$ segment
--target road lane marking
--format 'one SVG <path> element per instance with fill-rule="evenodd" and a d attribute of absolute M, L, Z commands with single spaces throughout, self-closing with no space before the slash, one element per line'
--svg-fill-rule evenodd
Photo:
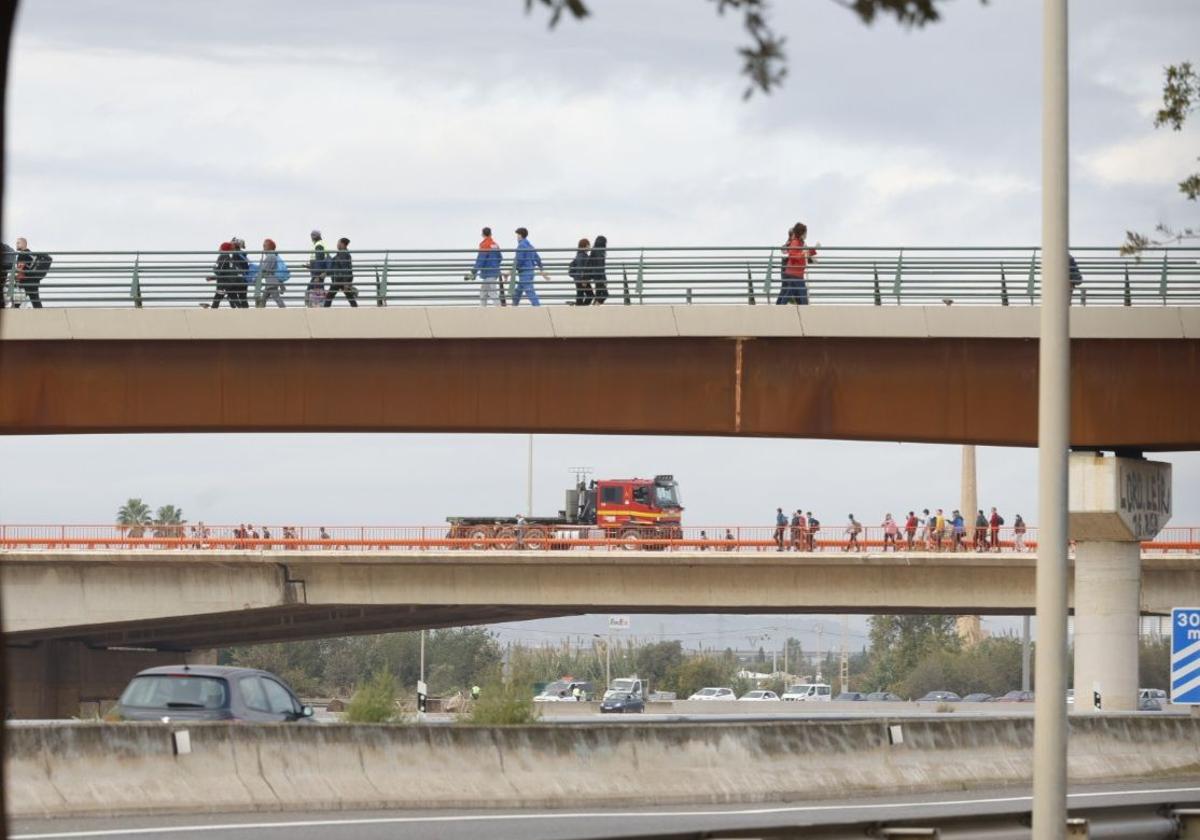
<path fill-rule="evenodd" d="M 929 806 L 940 807 L 1032 802 L 1032 795 L 960 800 L 930 800 L 911 802 L 883 802 L 854 804 L 786 806 L 729 810 L 653 811 L 631 812 L 549 812 L 526 814 L 474 814 L 431 816 L 312 820 L 91 830 L 9 835 L 9 840 L 66 840 L 70 838 L 91 838 L 124 836 L 181 834 L 191 832 L 246 831 L 291 829 L 298 828 L 413 824 L 422 823 L 540 820 L 628 819 L 741 816 L 816 813 L 839 811 L 873 810 Z M 1200 787 L 1069 793 L 1068 799 L 1123 796 L 1127 795 L 1200 794 Z"/>

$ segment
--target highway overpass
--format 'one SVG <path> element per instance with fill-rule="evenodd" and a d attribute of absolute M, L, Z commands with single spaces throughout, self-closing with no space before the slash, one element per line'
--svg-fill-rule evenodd
<path fill-rule="evenodd" d="M 180 659 L 184 653 L 229 645 L 496 622 L 585 613 L 863 613 L 1032 614 L 1034 607 L 1035 556 L 1029 554 L 949 553 L 874 554 L 681 551 L 562 551 L 514 552 L 443 549 L 434 551 L 186 551 L 5 551 L 0 554 L 0 579 L 14 709 L 22 717 L 73 714 L 81 699 L 112 699 L 136 668 Z M 1200 603 L 1200 566 L 1194 553 L 1153 553 L 1143 559 L 1141 611 L 1161 615 L 1182 603 Z"/>
<path fill-rule="evenodd" d="M 485 309 L 456 306 L 245 310 L 69 308 L 7 311 L 0 323 L 0 433 L 275 432 L 508 432 L 768 436 L 1032 446 L 1036 441 L 1038 309 L 1012 306 L 756 306 L 719 304 Z M 1072 445 L 1080 449 L 1179 450 L 1200 448 L 1200 390 L 1185 385 L 1200 381 L 1200 308 L 1191 306 L 1075 307 L 1072 312 Z"/>

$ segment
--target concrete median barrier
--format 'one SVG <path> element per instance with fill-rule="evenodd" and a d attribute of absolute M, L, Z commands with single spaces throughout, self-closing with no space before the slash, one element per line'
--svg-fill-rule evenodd
<path fill-rule="evenodd" d="M 926 792 L 1029 783 L 1033 724 L 1029 718 L 938 719 L 929 717 L 711 725 L 547 725 L 505 728 L 335 725 L 101 724 L 8 727 L 8 807 L 12 816 L 59 816 L 96 814 L 376 808 L 600 806 L 774 801 L 901 792 Z M 1098 783 L 1200 775 L 1200 719 L 1138 716 L 1091 716 L 1072 720 L 1071 768 L 1075 780 Z M 171 731 L 185 728 L 190 732 L 191 753 L 175 754 Z"/>

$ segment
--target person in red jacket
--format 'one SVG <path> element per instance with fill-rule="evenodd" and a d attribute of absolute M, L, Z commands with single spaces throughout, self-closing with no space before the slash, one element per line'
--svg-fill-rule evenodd
<path fill-rule="evenodd" d="M 906 546 L 907 550 L 913 550 L 915 537 L 918 527 L 918 519 L 913 511 L 909 511 L 905 524 Z"/>
<path fill-rule="evenodd" d="M 806 245 L 807 226 L 799 222 L 789 230 L 787 243 L 784 247 L 783 284 L 776 304 L 781 305 L 789 303 L 808 305 L 808 293 L 805 278 L 807 266 L 816 261 L 817 250 Z"/>
<path fill-rule="evenodd" d="M 1000 528 L 1004 523 L 1004 519 L 999 515 L 996 507 L 992 507 L 989 520 L 990 540 L 991 551 L 1000 551 L 999 532 Z"/>

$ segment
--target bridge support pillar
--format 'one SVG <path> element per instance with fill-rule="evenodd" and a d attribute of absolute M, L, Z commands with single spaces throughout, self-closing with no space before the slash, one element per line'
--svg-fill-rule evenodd
<path fill-rule="evenodd" d="M 46 719 L 96 716 L 104 713 L 117 699 L 132 676 L 144 668 L 187 662 L 193 664 L 216 664 L 216 651 L 196 651 L 188 652 L 122 649 L 95 649 L 74 641 L 50 641 L 29 646 L 7 646 L 6 651 L 6 682 L 5 715 L 20 719 Z"/>
<path fill-rule="evenodd" d="M 1141 583 L 1141 541 L 1154 537 L 1169 518 L 1171 509 L 1171 464 L 1124 457 L 1105 457 L 1098 453 L 1073 453 L 1070 457 L 1070 534 L 1076 543 L 1074 605 L 1074 713 L 1136 710 L 1138 702 L 1138 655 Z"/>

